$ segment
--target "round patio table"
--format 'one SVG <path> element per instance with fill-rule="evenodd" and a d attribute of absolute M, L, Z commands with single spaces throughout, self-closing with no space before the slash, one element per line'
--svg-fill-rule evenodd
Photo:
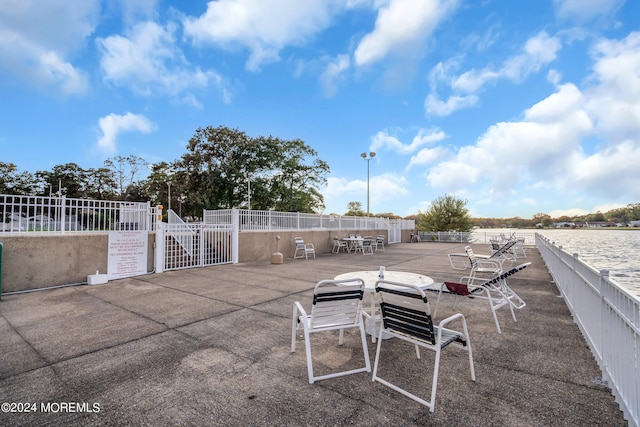
<path fill-rule="evenodd" d="M 370 293 L 370 311 L 363 310 L 363 313 L 366 318 L 366 331 L 372 335 L 372 342 L 376 343 L 376 338 L 379 332 L 380 322 L 379 316 L 376 316 L 376 299 L 374 294 L 376 282 L 381 279 L 379 276 L 380 270 L 366 270 L 364 271 L 357 271 L 345 273 L 335 276 L 333 280 L 339 280 L 359 278 L 363 280 L 365 284 L 365 292 Z M 434 284 L 434 280 L 430 277 L 416 273 L 385 270 L 383 279 L 393 282 L 406 283 L 417 285 L 424 290 L 428 289 Z"/>

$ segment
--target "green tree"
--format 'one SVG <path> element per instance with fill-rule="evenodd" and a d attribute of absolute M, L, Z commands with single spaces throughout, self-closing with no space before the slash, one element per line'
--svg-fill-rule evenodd
<path fill-rule="evenodd" d="M 238 207 L 249 207 L 249 185 L 251 189 L 251 209 L 272 209 L 284 211 L 314 212 L 323 209 L 323 198 L 319 189 L 325 182 L 329 167 L 325 162 L 317 158 L 317 152 L 299 140 L 282 140 L 271 136 L 252 138 L 238 130 L 220 126 L 215 128 L 209 127 L 197 129 L 195 134 L 189 141 L 186 154 L 175 163 L 176 173 L 183 177 L 185 185 L 183 210 L 186 214 L 197 215 L 204 209 L 220 209 Z"/>
<path fill-rule="evenodd" d="M 87 178 L 87 172 L 75 163 L 69 163 L 62 165 L 57 165 L 53 167 L 52 171 L 36 171 L 35 176 L 43 182 L 47 191 L 51 189 L 53 195 L 64 196 L 71 198 L 80 198 L 87 197 L 86 191 L 89 186 Z"/>
<path fill-rule="evenodd" d="M 347 212 L 343 215 L 348 216 L 365 216 L 366 214 L 363 210 L 362 203 L 358 201 L 352 201 L 347 203 Z"/>
<path fill-rule="evenodd" d="M 84 193 L 85 196 L 89 198 L 101 200 L 112 200 L 116 198 L 117 192 L 117 186 L 113 172 L 104 166 L 103 168 L 91 169 L 86 170 L 86 187 Z"/>
<path fill-rule="evenodd" d="M 431 203 L 431 207 L 425 212 L 420 212 L 417 228 L 422 231 L 452 231 L 467 232 L 471 230 L 474 224 L 466 207 L 467 201 L 446 194 L 439 197 Z"/>
<path fill-rule="evenodd" d="M 140 172 L 146 170 L 148 166 L 148 162 L 142 158 L 136 155 L 122 156 L 119 155 L 104 161 L 105 167 L 112 171 L 116 183 L 119 196 L 121 200 L 126 200 L 132 198 L 127 196 L 127 190 L 131 188 L 134 193 L 137 193 L 138 187 L 133 185 L 137 183 L 136 179 Z"/>
<path fill-rule="evenodd" d="M 15 164 L 0 162 L 0 194 L 23 195 L 34 195 L 38 187 L 33 175 L 28 172 L 20 172 Z"/>

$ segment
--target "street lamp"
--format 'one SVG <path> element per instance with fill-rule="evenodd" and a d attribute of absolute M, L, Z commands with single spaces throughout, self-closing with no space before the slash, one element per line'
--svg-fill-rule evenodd
<path fill-rule="evenodd" d="M 362 158 L 367 161 L 367 217 L 369 216 L 370 212 L 369 198 L 370 180 L 370 160 L 377 154 L 374 152 L 370 152 L 368 158 L 366 152 L 361 153 Z"/>
<path fill-rule="evenodd" d="M 166 212 L 170 212 L 171 210 L 171 182 L 167 182 L 168 190 L 168 211 Z"/>
<path fill-rule="evenodd" d="M 251 173 L 247 173 L 246 176 L 247 183 L 248 189 L 248 209 L 250 212 L 251 208 L 251 179 L 253 176 L 253 174 Z"/>

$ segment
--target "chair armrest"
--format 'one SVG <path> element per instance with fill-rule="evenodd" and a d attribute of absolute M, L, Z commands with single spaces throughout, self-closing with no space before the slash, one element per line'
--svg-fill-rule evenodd
<path fill-rule="evenodd" d="M 306 312 L 300 303 L 300 302 L 295 301 L 297 302 L 294 302 L 293 313 L 294 318 L 299 318 L 297 314 L 298 311 L 300 313 L 300 317 L 302 317 L 306 319 L 308 316 Z"/>
<path fill-rule="evenodd" d="M 464 253 L 451 253 L 447 255 L 452 269 L 457 270 L 465 270 L 470 267 L 470 264 L 468 254 Z M 458 266 L 454 261 L 454 258 L 464 258 L 461 264 L 463 264 L 462 266 Z"/>
<path fill-rule="evenodd" d="M 495 268 L 495 269 L 500 271 L 502 270 L 501 265 L 497 260 L 492 260 L 480 258 L 476 258 L 478 268 Z"/>
<path fill-rule="evenodd" d="M 444 319 L 439 322 L 438 327 L 439 329 L 444 327 L 447 324 L 455 320 L 460 318 L 465 323 L 467 322 L 466 321 L 462 313 L 457 313 Z"/>

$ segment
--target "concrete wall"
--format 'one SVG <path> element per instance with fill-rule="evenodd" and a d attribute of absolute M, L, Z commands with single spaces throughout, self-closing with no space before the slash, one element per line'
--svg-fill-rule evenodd
<path fill-rule="evenodd" d="M 283 254 L 284 259 L 293 258 L 295 249 L 294 237 L 302 237 L 306 243 L 313 243 L 316 254 L 331 253 L 333 246 L 333 236 L 346 237 L 350 234 L 358 234 L 375 237 L 380 234 L 385 236 L 385 243 L 387 240 L 387 230 L 363 230 L 359 231 L 315 230 L 308 231 L 291 231 L 269 232 L 243 232 L 239 233 L 239 262 L 271 262 L 272 253 L 276 252 L 276 237 L 280 236 L 278 247 L 278 251 Z M 406 241 L 409 241 L 408 233 Z"/>
<path fill-rule="evenodd" d="M 87 275 L 93 274 L 98 270 L 102 273 L 107 273 L 108 251 L 108 234 L 70 234 L 66 235 L 54 235 L 0 236 L 0 241 L 4 246 L 2 270 L 2 293 L 87 282 Z M 250 232 L 239 232 L 239 262 L 271 262 L 271 256 L 276 250 L 276 236 L 280 236 L 278 251 L 283 254 L 285 260 L 293 258 L 295 247 L 294 238 L 300 236 L 308 243 L 313 243 L 317 255 L 330 253 L 333 246 L 332 236 L 345 237 L 350 233 L 375 236 L 381 234 L 387 239 L 387 230 L 338 231 L 334 230 L 314 230 L 310 231 Z M 148 271 L 152 272 L 154 268 L 153 260 L 154 254 L 155 233 L 149 233 Z M 409 242 L 411 230 L 402 230 L 402 242 Z"/>
<path fill-rule="evenodd" d="M 107 273 L 108 251 L 108 234 L 99 234 L 38 235 L 18 236 L 0 236 L 0 240 L 4 245 L 2 269 L 2 293 L 77 283 L 86 283 L 88 275 L 93 274 L 98 270 L 102 273 Z M 153 268 L 153 250 L 155 239 L 155 233 L 150 233 L 149 238 L 147 269 L 151 272 Z"/>

